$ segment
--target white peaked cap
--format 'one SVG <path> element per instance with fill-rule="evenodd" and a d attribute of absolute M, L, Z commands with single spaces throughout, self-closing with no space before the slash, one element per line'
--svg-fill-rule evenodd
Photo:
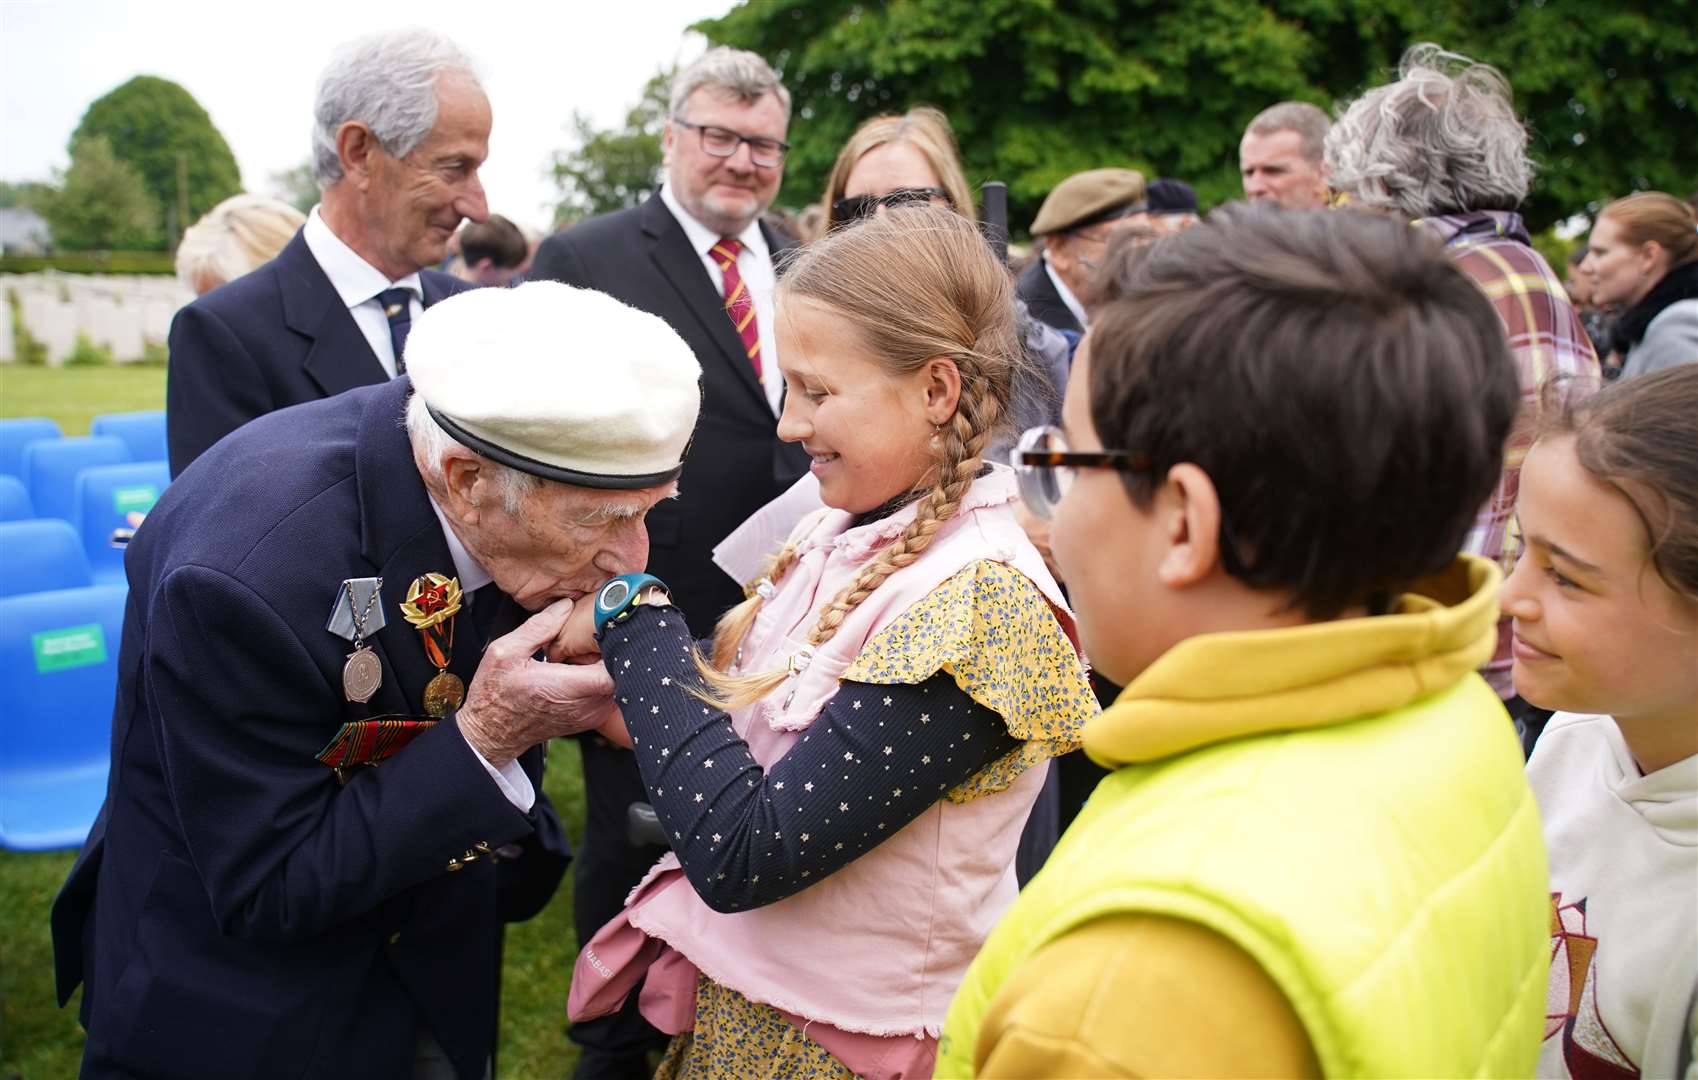
<path fill-rule="evenodd" d="M 434 418 L 452 438 L 485 457 L 527 473 L 576 486 L 617 489 L 657 486 L 677 478 L 700 409 L 700 367 L 688 345 L 661 319 L 628 306 L 603 293 L 540 280 L 512 287 L 471 289 L 433 304 L 414 322 L 405 345 L 406 372 Z"/>

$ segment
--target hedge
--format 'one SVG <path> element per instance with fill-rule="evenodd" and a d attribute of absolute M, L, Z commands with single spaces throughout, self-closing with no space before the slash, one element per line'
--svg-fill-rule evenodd
<path fill-rule="evenodd" d="M 70 273 L 171 275 L 175 273 L 174 256 L 168 251 L 88 251 L 84 252 L 60 252 L 44 255 L 0 255 L 0 273 L 37 273 L 48 270 Z"/>

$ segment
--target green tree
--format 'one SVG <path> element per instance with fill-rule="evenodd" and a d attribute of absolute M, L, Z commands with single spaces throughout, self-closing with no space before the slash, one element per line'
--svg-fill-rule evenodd
<path fill-rule="evenodd" d="M 1428 39 L 1503 68 L 1532 131 L 1541 174 L 1524 211 L 1535 229 L 1631 188 L 1654 187 L 1683 191 L 1698 170 L 1698 141 L 1690 138 L 1698 95 L 1698 35 L 1690 34 L 1691 0 L 1480 0 L 856 0 L 759 0 L 695 26 L 712 41 L 757 51 L 779 68 L 794 98 L 785 203 L 817 199 L 835 155 L 858 123 L 870 116 L 925 103 L 944 109 L 955 127 L 970 181 L 1006 180 L 1012 224 L 1021 228 L 1056 181 L 1085 168 L 1119 164 L 1189 180 L 1207 206 L 1240 195 L 1235 151 L 1245 125 L 1262 107 L 1282 99 L 1308 100 L 1327 108 L 1387 79 L 1406 46 Z"/>
<path fill-rule="evenodd" d="M 138 170 L 149 192 L 165 213 L 165 231 L 161 239 L 174 243 L 183 230 L 222 200 L 241 191 L 240 173 L 230 148 L 200 104 L 179 84 L 152 76 L 136 76 L 89 105 L 71 140 L 104 135 L 115 155 Z"/>
<path fill-rule="evenodd" d="M 45 197 L 41 210 L 50 225 L 55 245 L 64 250 L 126 250 L 144 248 L 156 240 L 159 233 L 159 207 L 147 190 L 138 170 L 116 157 L 107 139 L 98 136 L 78 140 L 71 146 L 71 161 L 58 190 Z"/>
<path fill-rule="evenodd" d="M 270 179 L 274 196 L 292 205 L 303 213 L 309 212 L 319 201 L 321 193 L 316 180 L 312 163 L 309 159 L 289 169 L 272 173 Z"/>
<path fill-rule="evenodd" d="M 646 82 L 639 103 L 627 114 L 623 128 L 598 131 L 584 114 L 575 110 L 569 124 L 576 145 L 555 153 L 551 171 L 561 195 L 554 214 L 557 224 L 636 205 L 656 188 L 662 157 L 660 142 L 667 115 L 668 93 L 673 72 L 663 69 Z"/>
<path fill-rule="evenodd" d="M 0 180 L 0 208 L 20 208 L 38 211 L 53 192 L 51 185 L 33 181 L 12 182 Z"/>

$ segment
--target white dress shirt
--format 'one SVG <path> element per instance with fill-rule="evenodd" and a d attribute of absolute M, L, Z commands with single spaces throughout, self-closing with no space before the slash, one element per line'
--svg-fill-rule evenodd
<path fill-rule="evenodd" d="M 456 577 L 460 584 L 464 603 L 469 606 L 488 601 L 488 598 L 473 598 L 475 591 L 492 582 L 492 576 L 471 557 L 446 519 L 435 499 L 430 497 L 431 508 L 437 517 L 450 553 Z M 517 761 L 510 761 L 498 769 L 485 759 L 479 751 L 468 743 L 469 747 L 512 805 L 528 814 L 535 803 L 535 790 L 529 778 Z"/>
<path fill-rule="evenodd" d="M 736 236 L 744 246 L 737 259 L 737 267 L 754 303 L 756 321 L 760 339 L 761 379 L 763 391 L 775 416 L 779 414 L 782 405 L 783 379 L 778 367 L 774 329 L 776 276 L 769 249 L 757 219 Z M 723 276 L 717 259 L 710 250 L 722 238 L 689 214 L 676 199 L 669 186 L 663 186 L 660 197 L 682 227 L 693 248 L 697 251 L 714 289 L 723 297 Z"/>
<path fill-rule="evenodd" d="M 315 205 L 310 212 L 304 230 L 304 240 L 311 253 L 348 309 L 379 362 L 392 379 L 396 373 L 396 363 L 388 319 L 377 296 L 383 291 L 396 287 L 407 288 L 411 294 L 410 306 L 411 318 L 416 320 L 423 311 L 421 277 L 416 271 L 392 282 L 339 238 L 322 219 L 319 206 Z"/>
<path fill-rule="evenodd" d="M 1088 327 L 1088 319 L 1086 309 L 1057 273 L 1046 257 L 1043 261 L 1045 271 L 1064 303 L 1082 328 Z"/>

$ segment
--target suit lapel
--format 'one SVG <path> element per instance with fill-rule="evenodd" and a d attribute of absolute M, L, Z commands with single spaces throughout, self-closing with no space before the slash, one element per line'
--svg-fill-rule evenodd
<path fill-rule="evenodd" d="M 684 231 L 660 197 L 656 194 L 642 206 L 642 228 L 649 245 L 649 256 L 717 347 L 721 361 L 730 367 L 738 381 L 767 416 L 771 413 L 764 390 L 755 375 L 736 330 L 725 310 L 723 300 Z"/>
<path fill-rule="evenodd" d="M 302 362 L 304 373 L 328 397 L 357 387 L 385 382 L 389 378 L 351 314 L 306 245 L 303 232 L 298 232 L 277 258 L 285 324 L 310 342 Z"/>

